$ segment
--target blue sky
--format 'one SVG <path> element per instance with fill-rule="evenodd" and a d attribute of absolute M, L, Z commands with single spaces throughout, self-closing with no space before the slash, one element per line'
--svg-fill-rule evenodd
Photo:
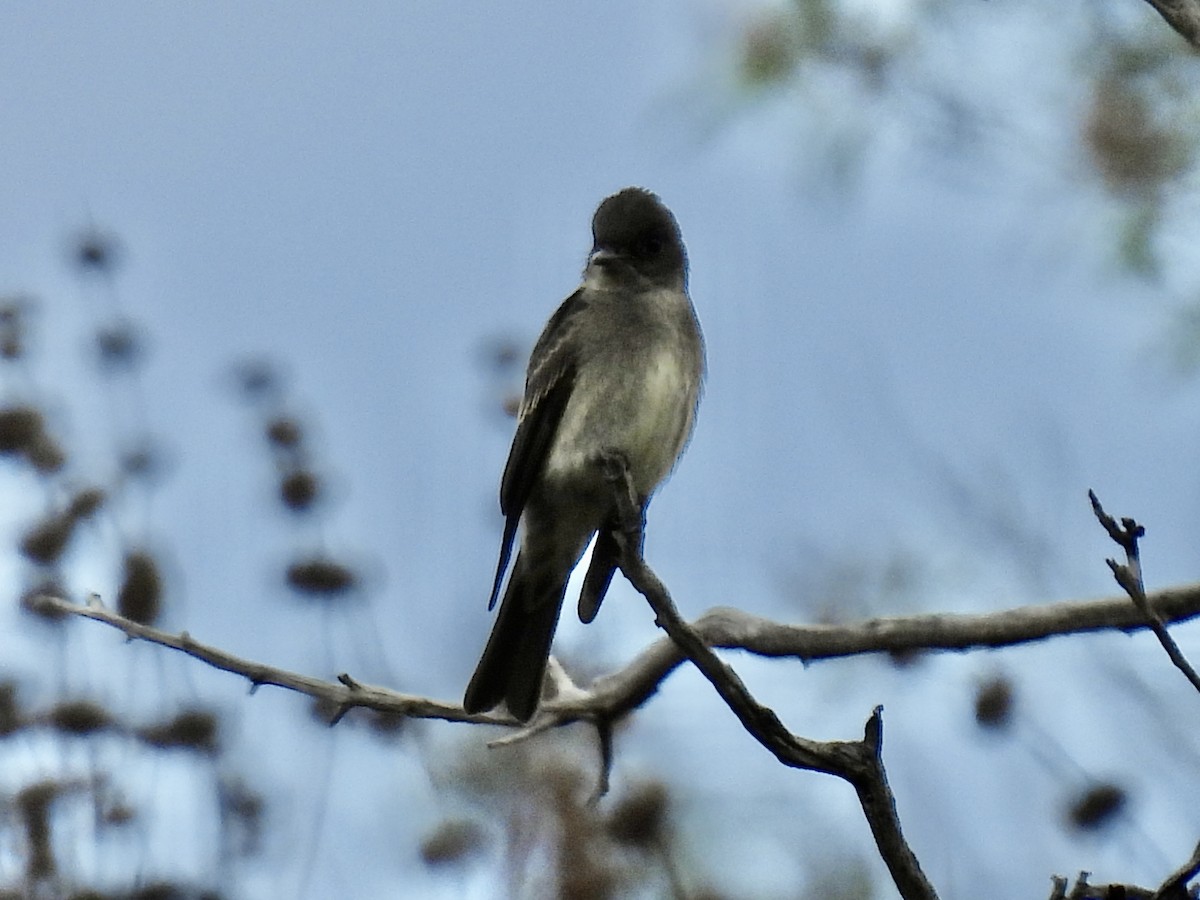
<path fill-rule="evenodd" d="M 0 11 L 0 288 L 40 298 L 42 334 L 36 376 L 79 458 L 71 478 L 104 478 L 113 433 L 110 414 L 79 351 L 103 311 L 65 264 L 70 235 L 92 223 L 120 236 L 120 307 L 143 326 L 152 350 L 142 380 L 149 427 L 169 444 L 173 474 L 156 495 L 148 533 L 175 561 L 167 625 L 250 657 L 326 676 L 345 669 L 419 693 L 457 699 L 491 625 L 484 608 L 500 530 L 495 495 L 512 425 L 495 411 L 498 388 L 481 358 L 497 338 L 526 347 L 579 276 L 596 202 L 629 183 L 653 188 L 678 215 L 692 260 L 691 290 L 708 340 L 710 377 L 692 448 L 651 509 L 648 556 L 689 616 L 722 603 L 785 619 L 810 620 L 833 601 L 831 570 L 906 558 L 919 574 L 914 590 L 857 614 L 994 609 L 1019 603 L 1113 593 L 1085 490 L 1149 524 L 1145 563 L 1152 586 L 1193 578 L 1196 486 L 1185 454 L 1196 419 L 1195 393 L 1172 382 L 1154 361 L 1164 302 L 1115 268 L 1104 237 L 1115 214 L 1095 189 L 1038 163 L 1070 142 L 1024 146 L 1036 127 L 1010 138 L 989 176 L 960 177 L 971 162 L 923 157 L 890 121 L 845 196 L 831 183 L 798 95 L 740 100 L 721 75 L 743 9 L 668 1 L 544 7 L 432 4 L 5 5 Z M 1088 843 L 1066 839 L 1053 823 L 1066 787 L 1036 760 L 1037 728 L 1054 732 L 1084 773 L 1121 774 L 1131 755 L 1164 752 L 1123 742 L 1152 713 L 1108 699 L 1137 671 L 1167 709 L 1184 693 L 1150 641 L 1109 636 L 980 656 L 940 657 L 903 672 L 869 659 L 816 666 L 732 659 L 797 732 L 823 738 L 854 736 L 876 702 L 886 703 L 890 775 L 916 850 L 947 898 L 982 878 L 1016 896 L 1039 896 L 1051 872 L 1149 880 L 1183 860 L 1194 843 L 1177 787 L 1145 784 L 1126 838 Z M 266 691 L 247 699 L 241 683 L 79 624 L 58 652 L 84 647 L 90 665 L 47 673 L 42 638 L 17 625 L 11 670 L 50 694 L 67 684 L 123 703 L 169 703 L 146 683 L 166 671 L 171 690 L 223 704 L 238 720 L 235 758 L 274 791 L 282 829 L 262 866 L 242 874 L 246 897 L 327 896 L 332 885 L 354 885 L 354 896 L 491 896 L 483 866 L 466 887 L 426 875 L 408 849 L 447 809 L 421 761 L 308 728 L 300 700 Z M 808 871 L 791 846 L 836 859 L 866 845 L 854 801 L 842 784 L 779 768 L 744 737 L 697 677 L 677 673 L 617 748 L 627 769 L 677 780 L 691 803 L 693 846 L 728 853 L 729 871 L 758 871 L 744 896 L 785 897 Z M 321 541 L 371 571 L 371 605 L 343 619 L 295 608 L 276 582 L 297 530 L 271 509 L 270 467 L 227 375 L 236 360 L 266 354 L 286 365 L 297 412 L 315 425 L 318 461 L 336 475 Z M 615 667 L 656 636 L 641 600 L 623 585 L 595 626 L 563 621 L 559 650 Z M 1018 678 L 1032 731 L 1007 743 L 981 741 L 968 718 L 973 684 L 998 668 Z M 80 559 L 78 581 L 107 597 L 116 590 L 112 566 Z M 463 728 L 437 727 L 429 746 L 485 740 Z M 947 847 L 943 834 L 986 827 L 968 851 Z M 332 772 L 326 796 L 314 798 L 311 772 Z M 94 548 L 111 549 L 114 532 L 100 530 Z M 1116 449 L 1134 433 L 1137 458 Z M 13 534 L 33 513 L 11 512 Z"/>

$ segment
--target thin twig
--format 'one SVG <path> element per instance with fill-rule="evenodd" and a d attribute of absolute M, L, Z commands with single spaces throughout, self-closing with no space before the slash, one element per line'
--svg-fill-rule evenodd
<path fill-rule="evenodd" d="M 1198 874 L 1200 874 L 1200 844 L 1198 844 L 1189 860 L 1177 870 L 1170 875 L 1154 894 L 1152 900 L 1188 900 L 1189 896 L 1187 888 L 1187 883 Z"/>
<path fill-rule="evenodd" d="M 600 755 L 600 769 L 596 786 L 589 800 L 590 805 L 596 805 L 609 790 L 611 774 L 614 763 L 613 738 L 612 720 L 606 717 L 598 719 L 595 726 Z"/>
<path fill-rule="evenodd" d="M 1157 638 L 1172 662 L 1184 675 L 1196 690 L 1200 693 L 1200 676 L 1186 658 L 1168 631 L 1163 621 L 1151 607 L 1146 595 L 1140 559 L 1139 540 L 1145 533 L 1144 527 L 1131 518 L 1123 517 L 1119 526 L 1114 518 L 1106 513 L 1094 491 L 1089 490 L 1089 496 L 1094 513 L 1112 540 L 1124 549 L 1127 561 L 1123 565 L 1110 558 L 1106 562 L 1118 583 L 1127 593 Z"/>
<path fill-rule="evenodd" d="M 31 598 L 28 602 L 32 609 L 49 614 L 69 614 L 102 622 L 120 630 L 130 639 L 142 640 L 178 650 L 215 668 L 241 676 L 249 681 L 252 691 L 263 685 L 277 686 L 325 701 L 337 711 L 335 722 L 350 709 L 356 707 L 420 718 L 434 718 L 454 721 L 513 724 L 510 718 L 483 714 L 468 714 L 459 706 L 360 683 L 344 673 L 339 676 L 339 684 L 242 658 L 194 639 L 186 632 L 175 634 L 127 619 L 94 599 L 86 605 L 80 605 L 59 597 L 46 594 Z"/>

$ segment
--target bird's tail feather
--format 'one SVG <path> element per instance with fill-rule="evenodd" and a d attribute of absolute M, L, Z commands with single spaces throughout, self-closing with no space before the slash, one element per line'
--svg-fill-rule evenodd
<path fill-rule="evenodd" d="M 594 620 L 611 582 L 618 564 L 619 550 L 615 535 L 611 529 L 605 528 L 599 531 L 585 578 L 578 603 L 578 617 L 582 623 L 587 624 Z"/>
<path fill-rule="evenodd" d="M 545 671 L 566 588 L 566 582 L 558 578 L 549 579 L 527 572 L 519 555 L 499 609 L 496 622 L 475 672 L 467 688 L 463 703 L 465 710 L 472 713 L 490 710 L 504 700 L 513 716 L 523 722 L 531 718 L 538 705 Z"/>

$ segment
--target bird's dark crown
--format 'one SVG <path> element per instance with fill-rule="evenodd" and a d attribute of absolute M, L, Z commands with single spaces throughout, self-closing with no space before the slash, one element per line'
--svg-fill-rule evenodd
<path fill-rule="evenodd" d="M 640 188 L 629 187 L 607 198 L 600 204 L 593 219 L 594 250 L 605 250 L 626 261 L 644 275 L 661 278 L 684 274 L 686 270 L 686 255 L 678 225 L 673 215 L 653 192 Z"/>

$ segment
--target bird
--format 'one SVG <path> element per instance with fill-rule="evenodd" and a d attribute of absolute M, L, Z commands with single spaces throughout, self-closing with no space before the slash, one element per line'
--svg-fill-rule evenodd
<path fill-rule="evenodd" d="M 673 470 L 691 438 L 706 369 L 705 343 L 688 290 L 688 259 L 677 220 L 654 192 L 630 186 L 602 200 L 592 219 L 593 242 L 580 285 L 550 317 L 531 351 L 516 429 L 501 481 L 499 506 L 506 521 L 488 609 L 495 607 L 519 529 L 521 539 L 493 628 L 462 702 L 468 713 L 487 712 L 503 704 L 514 719 L 527 723 L 539 706 L 545 672 L 569 577 L 594 536 L 596 542 L 578 603 L 578 616 L 585 624 L 595 618 L 619 562 L 618 526 L 612 485 L 604 479 L 604 459 L 622 459 L 637 496 L 643 522 L 651 495 Z"/>

